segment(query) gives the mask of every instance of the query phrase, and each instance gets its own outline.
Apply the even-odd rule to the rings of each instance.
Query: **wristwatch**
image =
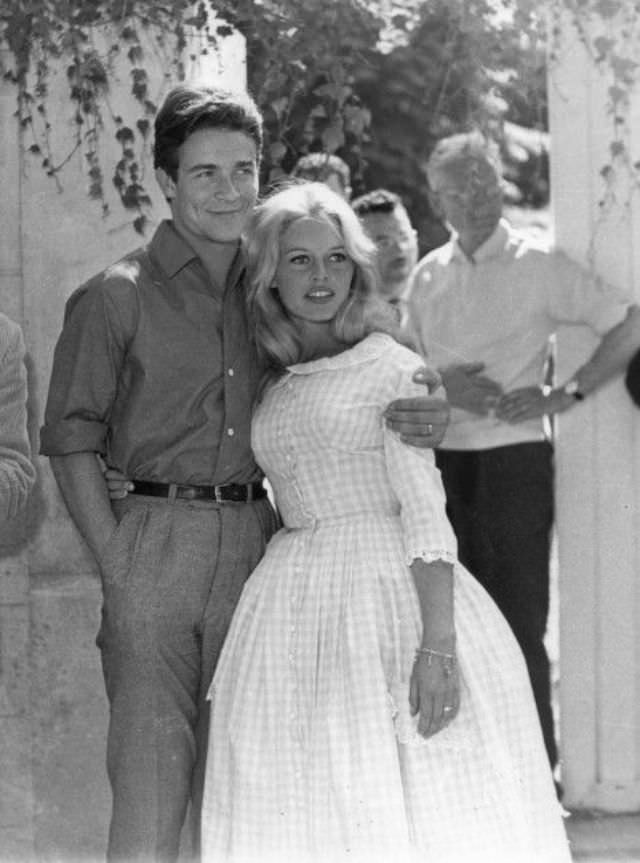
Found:
[[[576,401],[582,401],[585,397],[584,393],[580,389],[579,382],[574,378],[569,381],[562,387],[562,391],[567,395],[572,397]]]

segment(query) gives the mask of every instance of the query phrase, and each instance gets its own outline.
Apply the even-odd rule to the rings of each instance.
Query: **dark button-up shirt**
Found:
[[[103,455],[110,466],[116,467],[132,478],[186,484],[246,483],[261,477],[250,448],[251,411],[260,371],[248,334],[244,288],[244,261],[240,251],[223,287],[213,284],[195,252],[167,221],[162,223],[147,247],[137,250],[79,288],[67,301],[63,329],[56,348],[41,443],[41,453],[56,456],[89,450]]]

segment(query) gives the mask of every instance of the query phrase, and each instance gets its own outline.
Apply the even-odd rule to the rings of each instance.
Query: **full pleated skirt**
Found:
[[[233,620],[210,692],[212,708],[202,827],[204,861],[326,863],[353,860],[435,863],[562,863],[570,858],[524,661],[507,623],[478,582],[458,564],[455,569],[455,619],[461,683],[461,706],[458,716],[445,730],[426,740],[419,736],[408,703],[409,680],[415,651],[421,637],[421,620],[416,591],[404,556],[399,519],[369,514],[360,517],[323,522],[308,528],[282,530],[272,539],[265,557],[247,583]]]

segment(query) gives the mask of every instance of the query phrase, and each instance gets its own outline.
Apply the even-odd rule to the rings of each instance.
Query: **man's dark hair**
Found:
[[[366,193],[352,201],[352,207],[358,216],[360,217],[374,213],[390,213],[394,211],[398,205],[404,206],[400,196],[388,190],[380,188]]]
[[[315,182],[324,182],[331,174],[339,177],[343,189],[350,187],[351,173],[348,165],[338,155],[321,152],[313,152],[300,157],[294,166],[291,172],[292,177]]]
[[[214,87],[179,85],[168,93],[155,119],[154,167],[163,169],[173,180],[177,180],[179,148],[190,135],[201,128],[211,128],[243,132],[255,142],[258,160],[261,154],[263,136],[261,114],[253,99],[245,92],[234,92]]]

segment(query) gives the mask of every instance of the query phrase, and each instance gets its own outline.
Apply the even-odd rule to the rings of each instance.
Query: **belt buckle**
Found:
[[[196,488],[189,486],[178,486],[179,495],[182,499],[189,500],[193,500],[198,496],[198,491]]]
[[[220,504],[225,502],[223,496],[222,498],[221,490],[221,486],[216,485],[213,487],[214,493],[214,498],[216,502]]]

